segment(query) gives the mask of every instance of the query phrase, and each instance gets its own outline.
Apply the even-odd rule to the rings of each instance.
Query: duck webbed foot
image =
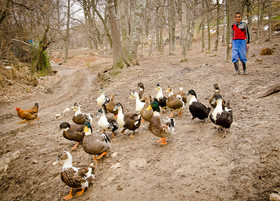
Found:
[[[109,152],[104,152],[95,159],[99,160],[100,159],[108,153]]]
[[[157,142],[161,142],[160,145],[166,145],[167,144],[166,139],[167,138],[160,138],[162,139],[155,141]]]
[[[76,196],[81,196],[85,190],[85,188],[82,189],[82,190],[76,193]]]
[[[72,149],[72,151],[77,149],[77,147],[79,144],[79,143],[78,141]]]
[[[62,198],[65,200],[69,200],[69,199],[73,198],[72,193],[73,188],[72,187],[68,195]]]

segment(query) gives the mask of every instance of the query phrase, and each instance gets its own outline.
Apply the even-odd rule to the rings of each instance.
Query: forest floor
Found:
[[[148,123],[144,122],[137,131],[134,138],[129,137],[130,130],[123,135],[117,130],[117,136],[111,139],[112,148],[110,154],[96,164],[96,180],[81,197],[75,197],[71,200],[115,201],[132,200],[136,201],[149,200],[189,200],[196,201],[239,200],[268,200],[271,193],[280,188],[280,94],[276,93],[264,98],[259,98],[272,86],[280,83],[280,38],[276,37],[272,41],[256,45],[252,43],[248,57],[248,75],[233,76],[234,68],[232,62],[225,62],[226,52],[225,47],[220,47],[217,53],[201,53],[200,44],[194,44],[192,49],[188,53],[186,62],[181,62],[180,48],[176,55],[161,54],[155,53],[149,57],[146,51],[140,51],[139,58],[140,65],[123,69],[121,73],[102,82],[103,72],[110,68],[112,62],[111,57],[98,55],[89,50],[76,50],[71,52],[69,61],[61,65],[53,64],[53,69],[57,71],[56,75],[40,78],[38,87],[29,87],[23,97],[12,93],[11,89],[5,100],[1,99],[0,110],[0,201],[21,200],[39,200],[50,201],[61,200],[71,189],[60,180],[61,163],[55,166],[52,165],[58,154],[65,150],[70,151],[74,143],[63,138],[62,133],[58,133],[59,124],[64,121],[72,122],[73,111],[65,113],[60,119],[56,119],[56,115],[73,106],[75,102],[81,103],[81,110],[93,115],[93,128],[95,132],[101,132],[97,125],[98,120],[96,99],[99,95],[99,87],[103,85],[107,96],[115,95],[115,100],[123,104],[125,112],[133,112],[135,108],[135,99],[129,99],[130,92],[137,89],[137,83],[142,82],[145,86],[145,93],[154,97],[156,93],[155,87],[159,82],[164,90],[170,85],[176,92],[181,84],[186,92],[191,88],[196,91],[199,100],[209,107],[209,99],[213,93],[213,84],[218,82],[223,97],[231,102],[234,118],[230,131],[223,136],[208,118],[205,123],[192,119],[187,105],[181,118],[175,112],[176,131],[164,147],[154,142],[159,139],[147,131]],[[39,103],[39,119],[30,124],[15,124],[20,121],[14,108],[19,107],[26,109],[32,107],[35,102]],[[92,162],[92,157],[84,152],[81,145],[73,153],[73,166],[86,165]],[[260,50],[267,47],[275,49],[275,54],[268,56],[260,56]],[[161,116],[171,115],[169,111]],[[58,58],[53,58],[53,62],[58,62]]]

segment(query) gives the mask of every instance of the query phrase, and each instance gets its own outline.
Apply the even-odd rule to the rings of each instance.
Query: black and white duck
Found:
[[[159,106],[163,109],[166,109],[167,107],[166,103],[167,99],[168,98],[164,96],[163,93],[162,89],[160,85],[161,84],[157,84],[156,90],[158,91],[156,97],[155,96],[154,101],[158,102]]]
[[[214,98],[216,99],[216,106],[214,110],[210,115],[210,120],[219,127],[219,130],[224,131],[224,129],[230,128],[231,125],[233,121],[233,116],[232,109],[229,104],[231,103],[228,101],[226,106],[225,106],[221,95],[219,94],[215,94]]]
[[[208,116],[211,110],[210,107],[207,107],[203,104],[197,100],[197,96],[194,90],[193,91],[192,89],[188,91],[187,97],[189,97],[189,110],[193,117],[191,118],[193,119],[197,118],[201,120],[205,121],[206,118],[208,118]]]
[[[115,110],[118,110],[117,122],[119,126],[123,129],[121,133],[121,134],[125,134],[124,133],[126,129],[133,131],[133,134],[129,136],[133,137],[135,132],[135,130],[139,128],[141,124],[141,115],[136,113],[134,113],[124,114],[122,108],[121,104],[117,104],[115,108]]]
[[[107,118],[103,109],[99,109],[98,112],[98,116],[100,117],[98,121],[98,125],[103,131],[104,134],[106,130],[107,131],[112,131],[112,134],[113,138],[115,134],[114,132],[118,129],[118,125],[116,120],[112,118]]]
[[[65,151],[63,153],[59,155],[57,159],[53,164],[54,165],[58,163],[59,161],[63,161],[63,165],[61,173],[61,179],[64,183],[70,187],[71,187],[71,189],[68,195],[62,198],[65,200],[68,200],[72,198],[73,198],[72,192],[74,188],[81,189],[81,191],[77,192],[75,196],[81,196],[85,190],[87,188],[92,184],[95,179],[94,170],[95,170],[93,162],[87,166],[78,167],[74,167],[72,164],[72,156],[69,152]]]

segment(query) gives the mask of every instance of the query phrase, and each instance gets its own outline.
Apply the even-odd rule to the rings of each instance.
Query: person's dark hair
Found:
[[[237,12],[236,11],[235,16],[239,14],[242,16],[241,12]]]

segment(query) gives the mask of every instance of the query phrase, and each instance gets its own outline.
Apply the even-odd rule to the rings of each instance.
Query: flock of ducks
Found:
[[[133,131],[130,137],[134,136],[136,130],[140,127],[141,123],[145,121],[149,123],[148,130],[154,135],[160,138],[157,142],[160,142],[160,145],[167,145],[166,140],[175,132],[175,125],[174,112],[178,111],[178,116],[182,116],[183,110],[187,103],[193,119],[198,118],[204,122],[209,117],[212,122],[219,127],[219,131],[224,131],[230,127],[233,120],[232,110],[227,100],[227,102],[222,98],[218,84],[214,84],[214,93],[209,102],[214,109],[210,114],[211,108],[206,106],[197,100],[196,92],[192,89],[185,93],[180,85],[178,92],[174,93],[171,87],[168,87],[166,91],[168,95],[167,97],[163,95],[163,91],[159,83],[156,87],[157,95],[153,98],[145,92],[143,83],[138,83],[138,91],[131,92],[130,98],[134,98],[136,102],[135,107],[135,112],[129,113],[124,112],[122,104],[114,101],[114,94],[110,99],[105,96],[105,92],[102,87],[100,95],[96,100],[99,109],[98,114],[99,119],[97,125],[103,132],[93,132],[92,125],[93,120],[91,114],[82,113],[79,103],[75,103],[73,109],[75,113],[72,120],[75,124],[70,124],[66,122],[61,123],[59,127],[63,130],[63,137],[71,141],[75,141],[76,143],[72,150],[75,150],[80,143],[87,154],[93,155],[93,159],[96,163],[111,150],[111,138],[116,135],[116,130],[121,129],[121,135],[127,130]],[[77,193],[76,196],[82,195],[85,189],[92,183],[95,178],[94,173],[94,162],[87,166],[78,168],[72,166],[72,156],[68,150],[59,155],[55,164],[60,160],[64,162],[61,173],[61,178],[64,183],[71,187],[70,193],[62,199],[68,200],[73,197],[72,192],[74,188],[83,189]],[[168,108],[171,112],[171,116],[162,118],[161,114],[166,112]],[[110,138],[106,133],[107,131],[111,132]]]

